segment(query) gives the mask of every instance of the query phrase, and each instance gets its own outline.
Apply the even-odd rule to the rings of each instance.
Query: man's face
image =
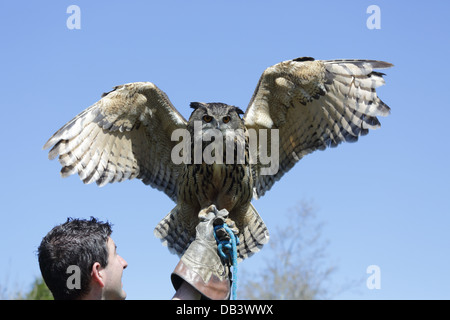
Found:
[[[111,238],[108,238],[107,246],[108,248],[108,263],[105,268],[102,269],[103,276],[105,277],[105,286],[103,289],[103,299],[110,300],[122,300],[126,298],[126,294],[122,287],[123,287],[122,280],[122,276],[123,270],[127,267],[127,263],[122,257],[117,254],[116,250],[116,246],[114,242]]]

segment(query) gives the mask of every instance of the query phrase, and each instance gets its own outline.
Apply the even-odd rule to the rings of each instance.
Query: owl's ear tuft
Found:
[[[238,107],[235,107],[235,110],[237,114],[244,114],[244,111]]]
[[[291,61],[300,62],[311,61],[315,61],[315,59],[311,57],[301,57],[294,59]]]
[[[201,107],[206,107],[205,103],[199,102],[191,102],[190,105],[191,108],[195,110]]]

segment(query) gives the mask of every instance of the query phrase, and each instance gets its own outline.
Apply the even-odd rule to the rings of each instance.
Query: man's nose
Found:
[[[127,268],[128,264],[126,260],[120,256],[119,255],[120,259],[120,260],[123,266],[123,269]]]

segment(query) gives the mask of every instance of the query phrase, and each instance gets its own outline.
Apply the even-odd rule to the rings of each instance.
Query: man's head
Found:
[[[53,295],[55,299],[125,299],[126,294],[123,290],[121,281],[123,269],[127,267],[126,261],[117,254],[115,245],[110,236],[112,232],[111,224],[101,222],[93,218],[89,220],[73,219],[69,218],[66,222],[53,228],[43,239],[38,249],[39,263],[43,278]],[[79,279],[69,279],[73,277],[79,277]]]

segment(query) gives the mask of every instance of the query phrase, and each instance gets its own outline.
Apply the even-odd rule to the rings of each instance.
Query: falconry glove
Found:
[[[184,280],[207,298],[215,300],[224,300],[229,298],[230,294],[230,289],[229,268],[226,261],[224,261],[219,257],[217,249],[217,243],[214,236],[214,226],[222,224],[227,220],[234,233],[238,232],[231,221],[227,218],[228,214],[227,210],[218,211],[214,204],[206,209],[200,211],[199,216],[200,221],[196,228],[196,237],[185,252],[171,275],[171,281],[176,291],[180,286]],[[217,237],[221,240],[225,240],[229,237],[226,231],[219,228],[216,232]]]

